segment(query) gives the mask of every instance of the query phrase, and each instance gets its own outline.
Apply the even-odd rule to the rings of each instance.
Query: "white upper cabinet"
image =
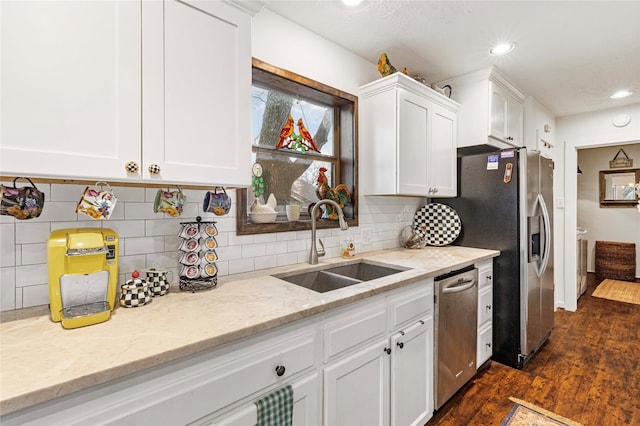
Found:
[[[452,98],[461,104],[458,114],[458,148],[464,148],[487,145],[499,148],[520,147],[524,146],[523,137],[524,120],[523,105],[525,95],[513,84],[495,67],[482,70],[441,82],[439,85],[449,84],[452,88]]]
[[[249,184],[251,153],[249,119],[251,74],[250,15],[224,2],[146,1],[79,2],[4,2],[0,3],[2,24],[2,173],[50,177],[213,184]],[[126,163],[137,165],[137,171],[127,170]]]
[[[2,174],[62,177],[126,177],[123,158],[140,159],[141,109],[141,63],[140,4],[133,2],[100,2],[90,1],[48,2],[13,1],[0,3],[2,50],[1,73],[0,162]]]
[[[143,147],[142,158],[144,178],[168,180],[173,182],[216,183],[249,185],[251,173],[250,108],[251,73],[250,16],[236,8],[218,1],[143,1],[142,42],[143,84],[142,115],[143,119],[142,136]],[[156,177],[150,175],[147,169],[150,164],[158,164],[161,171]]]
[[[456,196],[456,139],[457,135],[456,116],[457,104],[422,84],[401,73],[397,73],[361,87],[359,97],[359,180],[362,193],[366,195],[405,195],[431,197]]]

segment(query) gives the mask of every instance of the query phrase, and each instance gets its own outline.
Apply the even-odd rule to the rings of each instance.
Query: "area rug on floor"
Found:
[[[502,422],[500,426],[555,426],[559,425],[564,426],[582,426],[581,424],[563,417],[525,401],[520,400],[516,398],[510,397],[509,399],[515,403],[514,407]]]
[[[609,279],[604,279],[592,293],[592,296],[612,300],[636,304],[640,304],[640,283],[635,283]]]

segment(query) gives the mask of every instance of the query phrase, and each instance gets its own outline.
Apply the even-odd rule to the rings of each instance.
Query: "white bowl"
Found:
[[[250,213],[250,216],[253,223],[272,223],[276,221],[277,216],[277,212],[266,212],[262,213]]]

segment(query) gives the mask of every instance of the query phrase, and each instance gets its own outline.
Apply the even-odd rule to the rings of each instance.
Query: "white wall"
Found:
[[[595,271],[595,240],[606,241],[627,242],[636,244],[636,277],[640,277],[640,211],[636,208],[601,208],[599,202],[599,171],[618,170],[609,168],[609,163],[621,148],[634,160],[633,166],[640,169],[640,143],[578,150],[578,164],[583,173],[577,176],[577,225],[587,229],[588,233],[584,236],[588,241],[589,250],[588,269],[591,273]]]
[[[234,204],[229,215],[220,218],[202,214],[202,203],[205,191],[187,190],[188,204],[182,217],[176,219],[152,212],[156,189],[112,186],[119,200],[111,219],[104,223],[95,222],[74,212],[84,186],[55,184],[37,184],[46,194],[45,208],[40,218],[20,222],[9,216],[0,216],[0,310],[4,311],[26,307],[48,304],[46,242],[52,230],[73,227],[103,226],[114,229],[120,236],[120,283],[124,282],[133,270],[155,267],[177,271],[180,221],[189,221],[201,214],[205,220],[215,218],[218,222],[218,260],[219,275],[223,276],[307,261],[310,247],[310,231],[238,236],[235,231],[235,193],[231,192]],[[375,64],[353,54],[291,22],[263,9],[253,18],[252,33],[253,57],[355,95],[359,86],[379,78]],[[401,228],[411,224],[415,211],[427,201],[423,198],[397,197],[369,197],[359,196],[359,227],[354,227],[345,232],[338,229],[317,231],[327,250],[327,257],[339,257],[341,241],[348,236],[354,239],[357,253],[397,247]]]
[[[556,234],[563,232],[563,238],[556,239],[556,250],[560,250],[563,254],[564,278],[561,286],[556,285],[556,306],[563,307],[568,310],[575,311],[577,307],[576,290],[576,248],[577,206],[577,149],[582,148],[624,144],[640,141],[640,104],[635,104],[622,107],[571,116],[559,117],[555,120],[558,128],[556,156],[556,175],[563,176],[563,181],[558,183],[555,189],[557,201],[561,200],[565,206],[564,210],[556,211],[559,215],[557,223],[562,224],[558,227]],[[631,118],[631,122],[625,127],[615,127],[612,123],[612,119],[620,114],[628,114]]]

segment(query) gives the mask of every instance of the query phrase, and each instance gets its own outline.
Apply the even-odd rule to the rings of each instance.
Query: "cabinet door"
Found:
[[[295,381],[292,385],[294,396],[292,426],[311,426],[320,424],[320,395],[319,391],[320,383],[318,375],[314,374],[299,380]],[[212,422],[210,421],[198,422],[194,424],[200,425],[233,426],[252,426],[258,424],[256,403],[252,403],[243,408]]]
[[[251,67],[250,38],[250,16],[223,2],[180,1],[167,0],[143,2],[143,152],[142,169],[144,178],[169,180],[173,182],[249,185],[251,173],[250,107]],[[158,164],[160,174],[150,175],[147,169],[150,164]]]
[[[402,89],[398,89],[398,141],[397,145],[398,153],[398,193],[408,195],[420,195],[424,196],[428,195],[427,180],[427,160],[428,156],[427,147],[432,125],[429,120],[431,104],[423,98]]]
[[[428,163],[427,170],[429,191],[429,195],[441,197],[447,196],[454,197],[457,195],[457,166],[456,151],[457,141],[456,130],[457,126],[456,113],[448,110],[439,106],[434,105],[432,117],[432,136],[428,145]]]
[[[523,136],[524,106],[513,97],[509,97],[507,116],[507,131],[508,143],[517,147],[521,147],[524,145]]]
[[[324,371],[324,425],[385,425],[389,423],[389,356],[385,350],[390,341],[386,339],[378,343],[370,345],[346,358],[327,366]]]
[[[392,355],[391,360],[391,425],[423,425],[433,415],[433,317],[428,317],[391,336]]]
[[[509,142],[507,139],[507,122],[508,100],[508,94],[500,87],[490,81],[489,84],[489,136],[504,142]]]
[[[140,3],[129,1],[73,1],[61,2],[5,1],[0,3],[2,49],[0,135],[1,144],[0,169],[7,174],[72,178],[76,177],[100,179],[127,176],[122,158],[140,159],[141,53],[141,22]]]

